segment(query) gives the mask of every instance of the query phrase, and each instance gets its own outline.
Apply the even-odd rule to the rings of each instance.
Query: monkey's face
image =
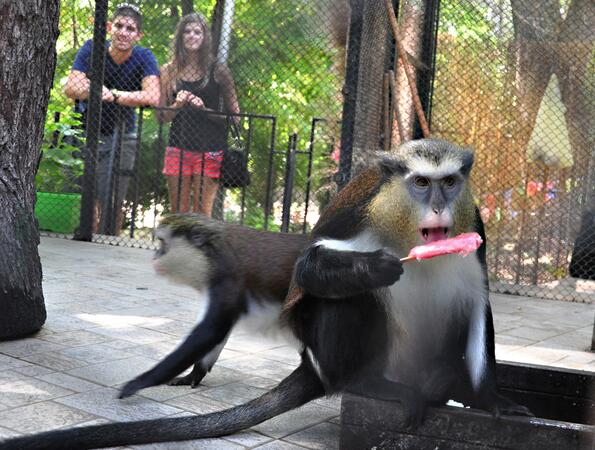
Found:
[[[474,224],[474,203],[468,183],[468,176],[472,166],[473,158],[471,153],[443,141],[430,141],[424,140],[407,147],[392,160],[388,162],[389,172],[388,179],[370,204],[369,217],[382,232],[386,240],[395,235],[400,242],[393,242],[394,246],[404,252],[414,246],[448,238],[466,231],[471,231]]]
[[[153,262],[154,269],[159,275],[167,277],[170,281],[199,288],[205,286],[208,279],[210,266],[209,261],[206,255],[189,241],[184,234],[175,234],[169,226],[160,226],[156,232],[156,236],[159,246],[154,255]]]

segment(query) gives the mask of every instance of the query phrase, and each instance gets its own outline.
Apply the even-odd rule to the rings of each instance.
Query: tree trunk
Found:
[[[357,89],[356,109],[352,153],[354,174],[367,167],[376,151],[381,149],[380,138],[382,132],[383,86],[383,77],[385,70],[385,60],[387,53],[387,38],[389,28],[386,9],[383,1],[371,2],[365,1],[363,9],[361,43]]]
[[[403,43],[405,50],[417,60],[420,60],[422,45],[421,39],[423,35],[421,31],[426,9],[425,2],[408,0],[403,2],[399,16],[399,33]],[[404,131],[404,140],[407,141],[413,138],[413,130],[416,117],[416,113],[413,103],[411,91],[401,59],[397,58],[395,62],[395,67],[399,117],[401,120],[401,125]],[[392,140],[393,148],[401,144],[397,124],[394,122]],[[413,70],[415,81],[418,77],[417,68],[412,64],[410,64]]]
[[[58,0],[36,1],[32,0],[10,1],[0,0],[0,9],[3,19],[0,23],[0,50],[3,60],[0,70],[0,212],[0,311],[0,339],[15,338],[37,331],[45,322],[46,314],[41,285],[41,267],[38,253],[39,233],[34,215],[35,195],[34,180],[38,163],[48,101],[56,59],[55,45],[58,34]]]

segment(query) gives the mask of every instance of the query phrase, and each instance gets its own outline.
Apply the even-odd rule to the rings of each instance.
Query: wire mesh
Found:
[[[93,4],[63,1],[58,65],[46,125],[46,140],[37,180],[39,194],[36,212],[42,231],[70,236],[88,228],[95,242],[151,247],[154,229],[161,216],[173,211],[200,211],[213,217],[262,229],[307,233],[336,189],[369,163],[376,151],[394,149],[403,141],[424,136],[420,107],[424,107],[433,135],[476,149],[473,183],[489,240],[488,259],[492,290],[589,302],[595,295],[595,203],[593,30],[594,6],[588,1],[507,0],[437,1],[358,0],[326,1],[174,0],[138,3],[143,23],[138,22],[137,8],[103,0]],[[101,16],[108,21],[100,91],[101,119],[88,117],[89,80],[95,76],[91,50],[94,25],[102,27]],[[225,172],[235,174],[236,181],[219,178],[232,153],[237,164]],[[399,42],[394,39],[390,10],[396,13]],[[96,148],[88,127],[90,120],[99,131]],[[91,185],[84,183],[92,163],[96,163]],[[418,99],[412,94],[411,83],[417,87]]]
[[[56,116],[46,124],[48,137],[55,131],[61,142],[48,143],[44,151],[38,178],[38,217],[42,231],[71,235],[79,233],[84,224],[66,220],[66,202],[51,206],[44,198],[65,194],[74,199],[73,218],[81,212],[81,196],[90,195],[82,183],[85,161],[94,160],[92,239],[97,242],[151,246],[152,233],[161,216],[170,212],[196,211],[224,220],[272,230],[282,229],[287,147],[291,136],[295,136],[295,150],[338,141],[348,7],[336,8],[328,1],[326,13],[315,2],[293,1],[284,2],[210,1],[135,3],[97,2],[95,9],[75,1],[62,9],[59,63],[49,111]],[[315,211],[319,189],[336,189],[336,185],[324,187],[313,173],[336,165],[329,153],[319,152],[313,161],[297,160],[294,195],[289,207],[304,211],[307,196],[310,210]],[[100,116],[91,116],[91,83],[93,75],[93,28],[99,13],[107,20]],[[99,120],[98,144],[94,154],[85,140],[85,126]],[[334,125],[311,137],[311,125],[314,118]],[[293,230],[304,226],[300,215],[287,211]],[[308,228],[318,217],[310,214]],[[313,191],[306,194],[303,190],[306,185]]]
[[[488,262],[493,289],[503,292],[587,301],[595,297],[595,229],[593,225],[595,168],[593,126],[595,84],[593,74],[593,22],[595,11],[592,3],[581,1],[564,2],[530,1],[488,1],[458,2],[442,0],[440,11],[432,112],[432,130],[435,135],[475,148],[476,158],[473,181],[490,242],[488,249]]]

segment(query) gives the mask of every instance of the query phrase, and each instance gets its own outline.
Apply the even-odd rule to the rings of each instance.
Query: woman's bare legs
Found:
[[[170,200],[170,208],[172,213],[177,212],[188,212],[190,209],[190,200],[191,176],[167,176],[167,180]],[[182,182],[180,193],[180,197],[178,200],[178,195],[179,181],[181,178]]]
[[[218,182],[214,179],[205,176],[201,177],[200,175],[194,175],[193,186],[193,211],[202,213],[209,217],[211,217],[214,202],[218,187]]]

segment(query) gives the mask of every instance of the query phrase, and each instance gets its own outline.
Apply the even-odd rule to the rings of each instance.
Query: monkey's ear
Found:
[[[473,152],[469,150],[465,150],[463,155],[461,168],[460,170],[462,174],[466,177],[468,176],[470,172],[474,162],[474,154]]]
[[[209,240],[209,236],[201,229],[197,227],[194,227],[189,230],[187,235],[189,240],[195,247],[199,248],[204,246]]]
[[[408,168],[405,162],[401,159],[392,154],[384,153],[379,154],[379,164],[381,169],[384,176],[389,177],[396,175],[401,176],[405,175],[408,171]]]

